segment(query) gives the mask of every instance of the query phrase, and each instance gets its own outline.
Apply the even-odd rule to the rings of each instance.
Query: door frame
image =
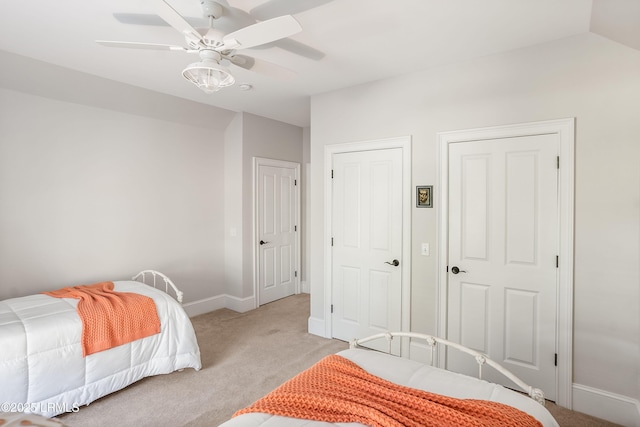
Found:
[[[559,243],[559,258],[557,279],[556,350],[558,354],[557,377],[557,404],[570,409],[572,405],[572,359],[573,323],[574,204],[575,118],[562,119],[438,133],[438,149],[439,167],[438,182],[440,189],[440,209],[438,213],[438,249],[437,299],[438,303],[437,326],[438,335],[446,338],[447,324],[447,303],[448,275],[446,271],[448,260],[448,150],[450,143],[550,134],[556,134],[559,138],[558,205]],[[440,366],[444,364],[444,357],[439,357]]]
[[[258,171],[260,166],[282,167],[295,169],[295,178],[296,182],[295,189],[295,220],[297,227],[295,239],[296,243],[295,258],[295,269],[298,273],[295,279],[294,294],[300,294],[300,284],[301,276],[300,272],[301,254],[300,242],[301,228],[300,216],[301,212],[300,183],[300,172],[301,168],[300,163],[282,160],[258,157],[253,157],[253,183],[252,187],[253,213],[252,221],[253,225],[252,235],[253,269],[254,308],[260,307],[259,288],[260,258],[258,245],[259,229],[259,181],[259,175]]]
[[[332,337],[332,330],[333,322],[331,310],[332,298],[332,269],[332,248],[331,244],[333,187],[332,182],[333,154],[398,148],[402,148],[402,163],[403,167],[402,186],[402,252],[399,256],[402,261],[401,268],[401,327],[402,331],[409,331],[410,327],[411,303],[411,212],[412,202],[411,179],[411,158],[412,144],[411,135],[392,138],[346,143],[325,145],[324,154],[325,175],[324,192],[324,247],[325,251],[324,260],[324,317],[327,321],[325,323],[325,337]],[[408,340],[403,340],[400,351],[402,356],[409,354],[409,345]]]

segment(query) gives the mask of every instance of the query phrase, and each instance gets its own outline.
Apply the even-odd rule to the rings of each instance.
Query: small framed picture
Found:
[[[416,186],[416,207],[421,208],[433,208],[433,186]]]

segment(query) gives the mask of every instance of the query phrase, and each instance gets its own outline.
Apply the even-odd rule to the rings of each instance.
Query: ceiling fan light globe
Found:
[[[214,93],[220,89],[234,84],[235,80],[227,68],[213,61],[204,61],[191,64],[183,70],[183,76],[202,90],[208,94]]]

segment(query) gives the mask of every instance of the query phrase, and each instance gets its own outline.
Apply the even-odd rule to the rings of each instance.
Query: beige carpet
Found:
[[[297,295],[263,306],[256,310],[241,314],[225,309],[192,318],[201,351],[203,368],[199,373],[191,369],[180,372],[148,378],[81,408],[79,412],[63,415],[58,418],[70,427],[133,426],[155,426],[214,427],[230,418],[235,411],[250,404],[297,373],[305,369],[323,357],[349,347],[345,342],[321,338],[307,333],[307,321],[309,314],[309,295]],[[590,427],[614,425],[549,404],[548,408],[563,427]]]

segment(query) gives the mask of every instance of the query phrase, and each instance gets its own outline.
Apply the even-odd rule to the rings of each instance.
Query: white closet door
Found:
[[[332,271],[333,337],[347,341],[390,330],[401,330],[402,274],[400,265],[402,250],[402,149],[375,150],[334,154],[333,158]],[[393,344],[392,353],[399,354],[399,342]],[[381,350],[387,351],[387,345],[383,342]]]
[[[539,135],[450,144],[449,151],[448,338],[486,354],[503,365],[529,384],[542,389],[548,399],[555,400],[556,388],[555,344],[556,336],[558,228],[558,172],[557,165],[558,145],[556,135]],[[447,358],[448,367],[466,373],[478,372],[474,362],[465,362],[451,352]],[[499,380],[491,376],[490,369],[485,369],[489,380]]]

